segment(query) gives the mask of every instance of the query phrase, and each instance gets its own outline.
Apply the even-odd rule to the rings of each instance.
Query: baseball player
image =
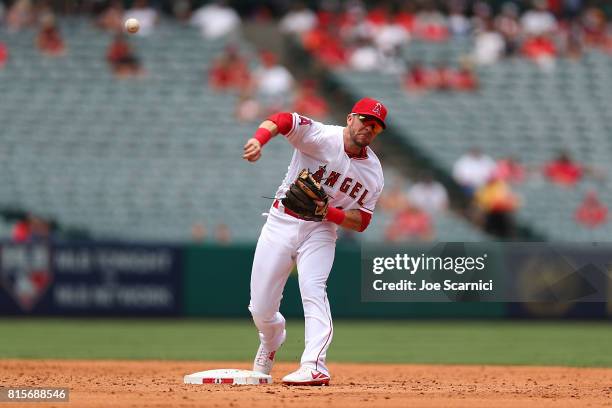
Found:
[[[364,97],[356,103],[347,118],[345,127],[323,124],[295,113],[275,113],[264,121],[244,146],[244,159],[255,163],[261,156],[263,146],[278,133],[282,134],[295,149],[288,171],[276,194],[266,222],[262,229],[254,256],[250,286],[251,296],[249,308],[258,331],[261,342],[254,361],[253,371],[269,374],[273,365],[275,354],[286,338],[285,320],[279,310],[283,290],[291,270],[296,263],[305,318],[305,347],[298,370],[285,376],[282,381],[288,385],[329,385],[330,374],[326,364],[326,353],[333,335],[332,319],[326,292],[326,283],[333,264],[338,226],[361,232],[367,228],[384,184],[381,164],[369,145],[385,128],[386,108],[380,101]]]

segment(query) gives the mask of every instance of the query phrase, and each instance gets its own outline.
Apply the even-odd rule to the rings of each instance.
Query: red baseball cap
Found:
[[[376,118],[381,124],[383,128],[386,128],[385,120],[387,113],[387,109],[381,102],[371,98],[366,97],[359,100],[353,107],[351,113],[359,114]]]

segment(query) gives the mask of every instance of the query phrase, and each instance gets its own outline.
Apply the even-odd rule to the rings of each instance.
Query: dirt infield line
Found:
[[[170,361],[56,360],[0,360],[0,386],[29,386],[70,387],[70,403],[18,404],[27,407],[55,406],[59,408],[70,406],[87,408],[102,407],[247,407],[351,407],[496,407],[612,407],[612,369],[600,368],[539,367],[525,366],[399,365],[365,364],[330,364],[333,384],[329,387],[286,387],[279,383],[281,377],[296,368],[296,364],[278,363],[273,372],[275,384],[262,386],[194,385],[183,385],[183,376],[193,372],[218,368],[250,368],[246,362]]]

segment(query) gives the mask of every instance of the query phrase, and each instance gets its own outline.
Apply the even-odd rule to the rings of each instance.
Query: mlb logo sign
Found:
[[[5,245],[0,248],[0,281],[3,286],[24,311],[30,311],[36,304],[44,294],[50,285],[52,280],[52,275],[50,271],[50,251],[48,246],[43,244],[37,245]]]

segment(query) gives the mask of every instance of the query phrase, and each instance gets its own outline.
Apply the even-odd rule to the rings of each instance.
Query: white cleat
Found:
[[[255,358],[253,364],[253,371],[269,375],[271,371],[274,364],[275,355],[278,349],[277,350],[269,351],[264,348],[262,344],[260,344]],[[286,331],[283,331],[281,346],[283,344],[286,338]]]
[[[296,371],[285,376],[282,380],[283,384],[287,385],[310,386],[325,386],[329,385],[330,380],[330,376],[305,366],[302,366]]]
[[[260,345],[253,363],[253,371],[269,375],[271,371],[274,364],[274,360],[276,351],[266,351],[261,343]]]

